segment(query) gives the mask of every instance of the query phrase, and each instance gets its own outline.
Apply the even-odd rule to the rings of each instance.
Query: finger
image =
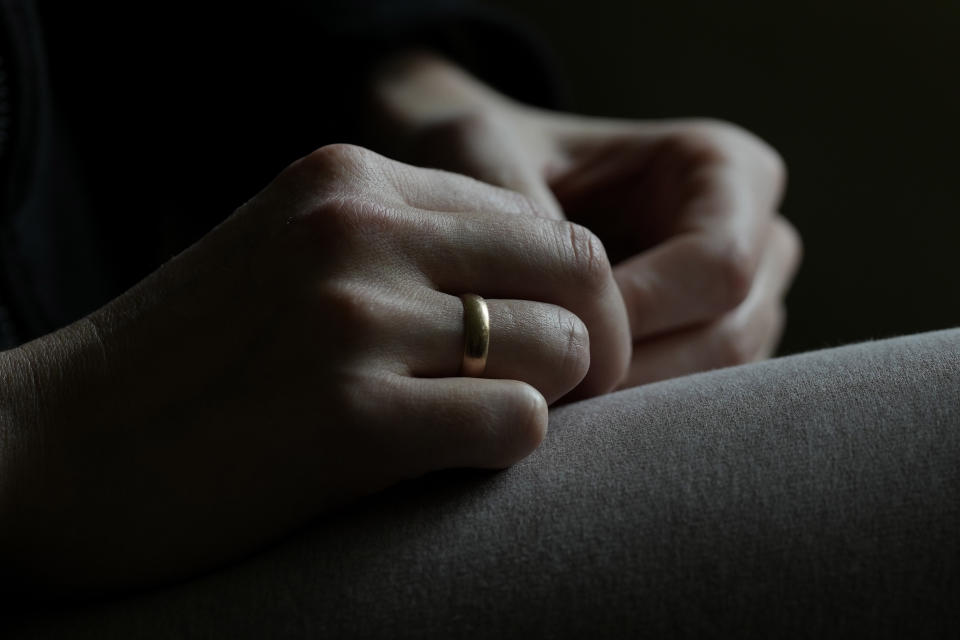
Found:
[[[644,339],[662,332],[713,320],[741,304],[756,285],[752,261],[736,247],[724,241],[697,234],[683,234],[619,264],[614,268],[614,275],[624,299],[634,339]],[[780,215],[767,228],[771,238],[777,236],[776,247],[761,247],[761,255],[780,253],[784,265],[795,269],[799,250],[799,237]],[[782,238],[785,233],[791,237]]]
[[[568,154],[579,157],[575,170],[556,175],[551,183],[561,202],[578,201],[625,179],[634,179],[655,165],[659,173],[676,183],[685,197],[679,209],[663,212],[675,217],[678,230],[714,230],[719,216],[721,225],[729,223],[731,218],[750,218],[755,212],[765,218],[780,205],[786,181],[785,165],[777,152],[750,132],[729,123],[712,121],[670,120],[635,123],[597,119],[574,119],[564,123],[561,118],[557,135]]]
[[[677,231],[697,231],[716,236],[742,240],[747,246],[762,241],[766,233],[766,224],[775,212],[782,194],[784,180],[778,157],[762,150],[758,145],[735,140],[727,143],[712,136],[703,138],[694,137],[683,143],[692,146],[687,152],[690,164],[683,182],[683,190],[689,197],[678,213]]]
[[[778,305],[765,305],[755,308],[743,308],[709,325],[680,331],[658,337],[635,345],[629,371],[621,387],[630,387],[707,370],[748,363],[759,358],[763,348],[778,341],[782,327]]]
[[[774,219],[771,225],[769,241],[765,254],[763,266],[764,280],[759,283],[758,288],[768,291],[768,297],[781,300],[788,290],[796,275],[803,257],[803,246],[799,233],[787,219],[778,215]]]
[[[638,233],[637,224],[644,230],[639,240],[645,244],[677,241],[677,245],[652,258],[677,259],[680,263],[703,247],[708,263],[717,253],[722,261],[719,280],[735,285],[718,290],[726,303],[709,307],[717,310],[713,315],[694,304],[690,321],[704,321],[740,303],[757,268],[770,221],[783,193],[785,170],[778,154],[753,135],[732,125],[708,122],[662,122],[625,129],[623,124],[605,133],[579,134],[583,164],[552,182],[561,202],[575,210],[590,211],[590,204],[610,193],[620,193],[618,221],[621,233]],[[632,222],[640,202],[647,202],[643,222]],[[657,281],[637,283],[641,290],[645,284],[656,287]]]
[[[609,191],[627,178],[635,185],[637,176],[642,175],[657,154],[656,140],[650,136],[624,137],[621,131],[606,137],[595,138],[586,143],[582,141],[565,143],[567,154],[577,157],[576,170],[571,172],[570,167],[561,167],[554,170],[555,175],[549,182],[553,193],[562,202],[571,204],[575,209],[588,204],[598,191]],[[579,133],[574,137],[584,137]]]
[[[590,362],[588,329],[574,314],[556,305],[518,300],[488,299],[490,338],[488,358],[483,377],[518,380],[533,385],[551,404],[578,385],[587,373]],[[464,341],[463,305],[458,297],[432,292],[431,299],[409,323],[401,323],[404,331],[396,338],[403,345],[408,374],[423,377],[448,377],[460,375]]]
[[[706,250],[705,254],[708,261],[719,256],[718,270],[713,277],[713,282],[720,285],[720,301],[730,308],[743,300],[758,269],[777,206],[782,196],[786,173],[781,157],[770,147],[749,132],[729,124],[708,122],[704,123],[678,123],[675,131],[667,134],[659,144],[685,166],[681,189],[687,196],[685,203],[679,209],[674,227],[679,237],[690,233]],[[723,311],[725,306],[721,304],[713,308]]]
[[[472,209],[461,203],[470,214],[412,208],[408,206],[341,206],[339,197],[310,218],[312,232],[326,236],[339,235],[348,238],[334,249],[354,255],[356,270],[373,269],[378,279],[418,277],[431,288],[454,295],[471,292],[487,298],[520,299],[554,304],[568,309],[583,321],[590,334],[591,366],[582,383],[570,394],[571,398],[602,394],[616,387],[628,367],[631,343],[625,308],[604,249],[598,238],[581,225],[524,215],[507,216],[488,200],[491,194],[510,194],[514,200],[529,203],[529,198],[461,176],[394,163],[368,151],[348,150],[355,159],[349,170],[383,189],[385,179],[394,181],[395,194],[410,202],[410,192],[402,189],[405,184],[420,192],[417,197],[429,199],[431,194],[443,194],[448,185],[458,184],[472,193]],[[330,151],[316,156],[324,167],[330,164]],[[400,173],[405,173],[408,180],[399,180]]]
[[[395,376],[390,383],[390,419],[394,425],[406,425],[397,453],[413,461],[418,473],[454,467],[505,468],[531,453],[541,442],[547,430],[547,405],[542,395],[524,382],[478,378],[448,378],[430,379]]]
[[[740,306],[717,321],[651,338],[635,344],[630,368],[623,386],[633,386],[653,381],[720,367],[741,364],[769,356],[774,350],[783,330],[786,318],[781,299],[794,276],[800,260],[800,248],[797,233],[784,221],[780,220],[773,227],[770,240],[758,276],[748,297]]]
[[[432,152],[426,157],[431,166],[439,166],[474,178],[486,183],[524,194],[539,205],[537,213],[555,219],[563,219],[561,208],[547,184],[541,160],[546,154],[530,147],[533,142],[524,138],[503,118],[487,113],[474,113],[433,124],[421,133],[423,144]]]
[[[526,217],[507,218],[501,215],[477,213],[468,217],[419,211],[423,219],[398,231],[408,260],[417,265],[436,290],[454,295],[469,292],[488,298],[503,298],[545,302],[565,308],[581,319],[589,331],[591,368],[578,389],[583,394],[606,393],[618,383],[629,361],[630,336],[625,309],[602,245],[596,237],[583,227],[571,223]],[[424,251],[423,229],[432,229],[429,251]]]
[[[632,335],[635,340],[646,338],[668,330],[674,330],[714,319],[740,305],[749,292],[754,275],[753,266],[745,255],[724,242],[697,234],[685,234],[669,240],[614,266],[614,276],[622,294],[627,311]]]

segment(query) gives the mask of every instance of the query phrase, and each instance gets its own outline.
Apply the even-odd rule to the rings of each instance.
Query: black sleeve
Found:
[[[506,94],[529,103],[550,107],[558,100],[557,83],[543,46],[525,28],[487,8],[456,0],[360,0],[328,2],[287,0],[264,3],[232,3],[228,9],[210,2],[92,3],[37,2],[33,29],[38,32],[46,62],[24,70],[44,83],[43,120],[33,142],[42,160],[24,181],[29,195],[44,194],[32,207],[7,208],[3,213],[5,233],[17,264],[11,266],[20,294],[6,303],[18,320],[21,340],[48,332],[83,315],[123,291],[223,219],[295,159],[329,142],[358,142],[360,85],[371,64],[393,51],[417,46],[439,50]],[[32,6],[28,0],[11,3]]]

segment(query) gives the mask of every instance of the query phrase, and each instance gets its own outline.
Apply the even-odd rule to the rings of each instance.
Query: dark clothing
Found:
[[[264,6],[234,5],[229,12],[200,3],[110,4],[109,10],[84,3],[51,3],[1,0],[2,60],[8,70],[8,145],[3,146],[2,271],[0,277],[0,347],[5,348],[63,326],[113,298],[201,236],[258,191],[292,161],[331,141],[364,143],[361,126],[362,79],[372,62],[400,48],[425,47],[443,52],[500,89],[528,103],[555,103],[554,81],[540,47],[526,33],[496,15],[460,1],[274,2]]]

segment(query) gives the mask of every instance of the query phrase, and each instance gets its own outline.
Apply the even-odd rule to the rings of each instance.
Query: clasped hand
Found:
[[[799,263],[801,245],[796,231],[777,211],[787,176],[780,155],[755,136],[729,123],[701,120],[637,122],[584,117],[533,109],[502,96],[444,60],[427,54],[412,54],[389,61],[373,78],[371,98],[379,125],[374,138],[396,156],[418,164],[451,170],[526,194],[551,218],[576,220],[598,234],[615,265],[614,276],[626,304],[633,344],[631,363],[622,386],[631,386],[697,371],[753,361],[773,354],[786,320],[783,299]]]
[[[0,356],[9,380],[0,399],[5,441],[18,443],[0,452],[0,544],[5,568],[31,582],[68,589],[155,583],[234,559],[321,512],[410,477],[450,467],[504,468],[530,453],[545,436],[548,403],[603,394],[616,388],[766,356],[773,351],[783,322],[782,299],[800,257],[798,236],[776,212],[785,177],[779,157],[756,138],[729,125],[699,122],[638,123],[590,119],[539,111],[511,102],[440,59],[418,55],[385,69],[371,85],[382,148],[410,165],[349,144],[324,147],[295,163],[212,232],[125,294],[78,323]],[[492,329],[485,378],[460,377],[464,320],[459,295],[470,292],[487,298]]]
[[[546,434],[548,403],[570,393],[582,397],[609,392],[622,380],[629,362],[630,341],[626,310],[601,242],[582,225],[550,218],[529,197],[461,175],[399,163],[357,146],[332,144],[296,162],[207,236],[115,301],[81,321],[7,356],[37,362],[35,378],[22,378],[24,405],[45,407],[42,417],[19,419],[19,458],[4,463],[5,486],[0,548],[12,551],[10,567],[43,584],[57,583],[63,588],[144,584],[186,574],[246,552],[315,515],[406,478],[452,467],[504,468],[530,453]],[[487,299],[492,330],[485,378],[462,378],[463,314],[459,293],[477,292]]]

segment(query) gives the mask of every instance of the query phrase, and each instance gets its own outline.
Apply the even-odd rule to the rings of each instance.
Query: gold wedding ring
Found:
[[[484,299],[476,294],[468,293],[460,296],[462,302],[464,315],[464,346],[461,375],[471,377],[478,377],[482,375],[486,366],[489,344],[490,328],[488,308]]]

